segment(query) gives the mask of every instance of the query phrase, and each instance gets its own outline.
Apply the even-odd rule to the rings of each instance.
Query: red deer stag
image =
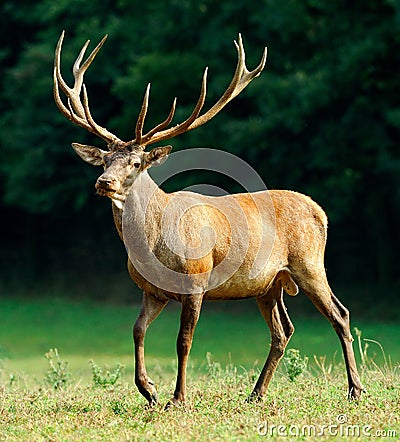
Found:
[[[83,47],[73,66],[74,86],[69,88],[61,74],[60,61],[64,31],[56,46],[54,74],[54,98],[59,109],[68,119],[101,138],[107,143],[107,151],[91,146],[73,143],[73,148],[81,158],[92,165],[103,166],[104,171],[96,181],[97,193],[112,200],[113,215],[118,232],[128,251],[128,268],[131,278],[143,291],[143,300],[140,312],[133,329],[135,352],[135,382],[140,392],[152,406],[158,401],[157,391],[145,368],[144,341],[147,328],[171,299],[182,303],[180,328],[177,340],[178,371],[175,392],[168,405],[183,403],[186,397],[186,367],[196,324],[198,320],[203,300],[243,299],[255,297],[260,311],[270,330],[272,343],[267,359],[249,400],[261,398],[264,394],[294,329],[283,301],[283,290],[290,295],[296,295],[299,287],[333,326],[341,342],[348,375],[349,398],[357,399],[363,390],[353,352],[348,311],[333,294],[327,282],[324,265],[324,252],[327,234],[327,219],[323,210],[307,196],[290,191],[276,190],[218,196],[210,196],[184,191],[167,194],[150,178],[147,169],[166,160],[172,146],[156,147],[145,153],[147,146],[179,135],[206,123],[263,71],[266,60],[266,48],[258,66],[252,71],[248,71],[245,64],[245,53],[241,37],[235,43],[238,54],[238,62],[232,81],[220,99],[206,112],[202,113],[206,92],[206,69],[203,76],[200,95],[191,115],[181,123],[169,128],[175,112],[176,98],[167,119],[143,135],[143,128],[148,106],[150,85],[148,85],[137,121],[134,140],[125,142],[95,122],[91,114],[83,76],[105,41],[106,35],[82,64],[89,40]],[[65,105],[60,97],[60,88],[68,100]]]

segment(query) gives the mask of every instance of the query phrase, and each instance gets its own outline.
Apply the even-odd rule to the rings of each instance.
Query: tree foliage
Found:
[[[269,187],[293,189],[307,193],[322,204],[333,223],[340,227],[342,244],[349,238],[364,238],[363,248],[381,277],[388,277],[399,238],[397,230],[400,202],[400,162],[399,149],[400,107],[398,96],[400,61],[400,3],[395,0],[342,1],[302,0],[238,0],[234,2],[209,0],[129,1],[40,0],[34,3],[21,0],[2,2],[1,27],[2,46],[0,50],[1,84],[0,147],[2,154],[0,170],[3,209],[62,217],[72,209],[78,212],[91,203],[91,192],[97,171],[79,163],[69,146],[72,141],[99,143],[81,129],[72,127],[58,112],[52,99],[52,71],[54,48],[62,29],[66,30],[62,61],[65,78],[71,81],[70,67],[84,41],[89,38],[95,43],[107,32],[110,38],[85,76],[94,118],[124,139],[133,138],[134,125],[147,82],[152,82],[148,127],[164,119],[174,97],[178,97],[177,123],[189,114],[197,98],[204,66],[209,65],[208,104],[213,103],[225,89],[233,73],[237,56],[232,41],[240,31],[244,35],[248,67],[257,65],[264,44],[269,48],[266,70],[248,89],[206,126],[172,141],[176,149],[191,146],[209,146],[228,150],[242,157],[255,167]]]

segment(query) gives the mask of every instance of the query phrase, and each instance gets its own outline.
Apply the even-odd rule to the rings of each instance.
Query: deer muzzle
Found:
[[[119,190],[120,186],[118,180],[111,176],[103,175],[101,175],[98,179],[95,186],[98,195],[103,196],[111,196]]]

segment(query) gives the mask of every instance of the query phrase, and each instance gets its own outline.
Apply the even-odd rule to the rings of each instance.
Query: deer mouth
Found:
[[[97,195],[112,198],[114,194],[118,192],[118,190],[115,185],[112,184],[114,183],[107,183],[97,182],[95,187]]]
[[[112,198],[113,196],[116,192],[116,190],[106,188],[98,187],[96,190],[96,194],[100,196],[102,196]]]
[[[111,198],[112,198],[115,193],[119,191],[119,186],[117,181],[113,179],[108,179],[100,177],[95,184],[96,192],[99,196],[105,196]]]

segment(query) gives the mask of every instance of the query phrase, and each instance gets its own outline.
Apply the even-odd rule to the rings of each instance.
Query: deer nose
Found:
[[[113,189],[115,186],[116,188],[117,181],[115,178],[108,176],[100,176],[97,181],[96,184],[96,188],[102,188]]]

